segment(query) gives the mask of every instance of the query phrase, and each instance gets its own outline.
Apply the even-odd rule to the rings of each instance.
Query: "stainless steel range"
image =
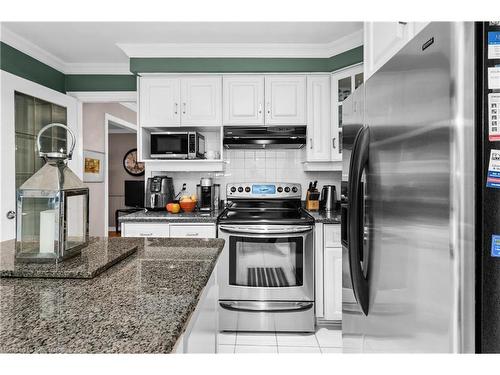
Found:
[[[219,236],[226,241],[219,266],[219,329],[233,331],[288,331],[305,332],[314,331],[315,326],[314,305],[314,244],[313,237],[314,219],[301,208],[301,185],[292,183],[235,183],[226,185],[228,206],[219,217],[218,222]]]

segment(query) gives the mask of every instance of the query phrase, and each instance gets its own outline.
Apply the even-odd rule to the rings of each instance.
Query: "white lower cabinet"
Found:
[[[122,237],[170,237],[169,223],[122,223]]]
[[[325,224],[317,223],[315,230],[315,268],[316,282],[315,286],[316,290],[316,315],[319,319],[336,321],[342,319],[342,250],[340,236],[340,224]]]
[[[214,223],[171,223],[173,224],[165,223],[148,223],[145,222],[141,223],[122,223],[122,237],[173,237],[196,238],[216,238],[216,227]]]
[[[202,292],[195,310],[192,314],[184,332],[178,340],[174,349],[174,353],[216,353],[217,347],[218,318],[217,313],[218,294],[217,275],[217,264]]]
[[[342,316],[342,248],[340,247],[331,248],[327,247],[324,250],[324,316],[324,320],[341,320]]]
[[[186,224],[182,223],[180,224],[170,224],[170,237],[177,237],[200,238],[216,238],[216,229],[215,224]]]

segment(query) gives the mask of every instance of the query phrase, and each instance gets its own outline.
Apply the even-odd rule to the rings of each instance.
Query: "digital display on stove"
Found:
[[[275,194],[276,192],[276,186],[271,184],[261,184],[257,185],[252,185],[252,193],[255,194]]]

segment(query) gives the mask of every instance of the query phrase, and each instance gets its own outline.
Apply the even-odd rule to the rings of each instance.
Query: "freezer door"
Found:
[[[351,125],[359,138],[364,132],[364,143],[354,148],[349,165],[349,203],[347,239],[344,247],[343,272],[343,328],[344,350],[348,352],[451,352],[474,351],[474,298],[473,294],[474,234],[473,184],[474,162],[473,101],[474,81],[473,25],[466,23],[432,23],[417,36],[365,83],[365,116],[362,131],[357,123],[343,125],[346,132]]]

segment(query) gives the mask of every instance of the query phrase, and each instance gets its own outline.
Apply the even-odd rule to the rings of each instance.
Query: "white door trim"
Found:
[[[104,124],[104,132],[105,136],[104,145],[105,143],[104,152],[105,156],[104,169],[104,200],[105,198],[104,207],[104,236],[107,237],[110,226],[109,225],[109,160],[109,127],[110,123],[117,125],[132,131],[137,132],[137,126],[134,124],[122,119],[112,115],[108,113],[105,113]]]
[[[77,99],[2,70],[0,76],[1,87],[0,94],[1,111],[0,118],[0,169],[0,241],[11,239],[15,238],[15,220],[8,220],[5,213],[10,210],[16,211],[15,194],[15,111],[14,92],[18,91],[67,108],[67,125],[74,132],[77,142],[73,155],[73,159],[67,164],[81,179],[83,176],[83,154],[81,138],[82,128],[79,119],[81,113]]]
[[[98,103],[121,102],[137,102],[137,91],[99,91],[79,92],[75,91],[73,92],[67,92],[68,95],[72,96],[85,103]]]
[[[100,91],[78,92],[68,92],[67,94],[78,99],[80,102],[80,110],[79,123],[81,127],[83,123],[82,108],[82,103],[116,103],[123,104],[127,102],[132,103],[137,103],[138,95],[137,91]],[[137,126],[134,124],[107,113],[106,112],[104,122],[105,145],[104,186],[104,200],[104,236],[108,237],[109,221],[109,192],[108,169],[108,163],[109,121],[113,122],[133,131],[137,132]],[[80,139],[83,148],[83,137]]]

